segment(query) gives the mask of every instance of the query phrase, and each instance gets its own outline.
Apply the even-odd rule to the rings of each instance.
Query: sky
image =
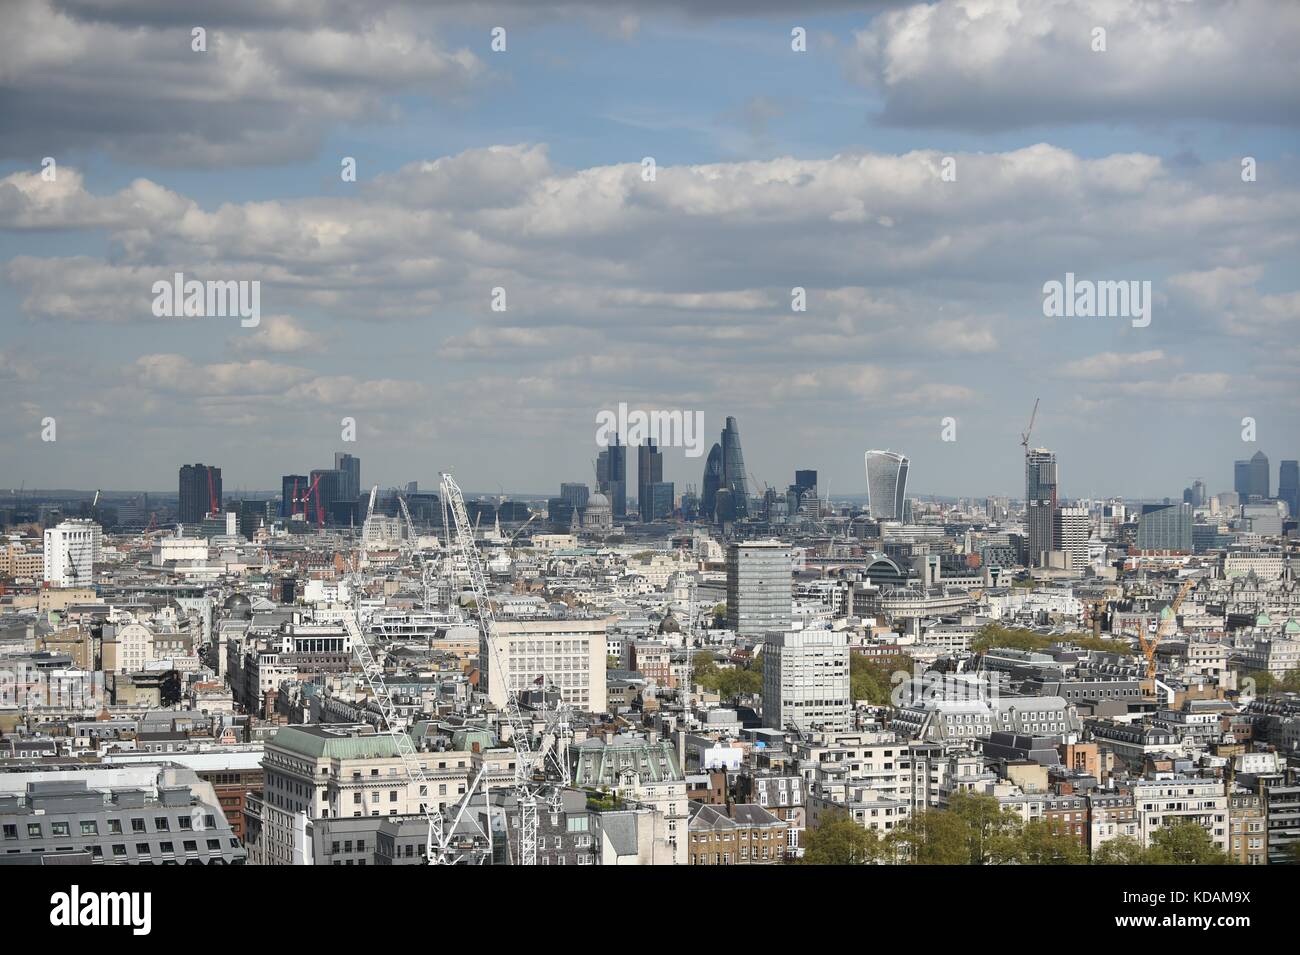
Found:
[[[1277,0],[939,0],[935,3],[756,0],[436,2],[365,0],[231,0],[200,13],[167,0],[0,0],[0,486],[174,489],[180,463],[220,464],[226,491],[278,488],[280,475],[329,466],[336,450],[361,457],[363,485],[434,484],[443,469],[472,489],[555,494],[561,481],[593,481],[598,414],[618,407],[702,414],[707,447],[735,415],[754,482],[785,488],[797,468],[815,468],[832,496],[864,493],[863,451],[889,447],[911,457],[910,494],[1023,495],[1022,433],[1039,398],[1031,443],[1057,451],[1064,497],[1176,498],[1197,477],[1213,492],[1232,488],[1232,461],[1262,450],[1273,461],[1300,457],[1300,165],[1300,4]],[[154,286],[180,272],[189,280],[260,283],[258,325],[228,316],[156,316]],[[1044,315],[1044,284],[1076,280],[1150,283],[1150,319]],[[666,447],[664,479],[699,488],[705,459]]]

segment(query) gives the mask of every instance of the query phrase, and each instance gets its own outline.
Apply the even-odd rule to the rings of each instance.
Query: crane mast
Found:
[[[442,500],[450,512],[454,526],[455,552],[459,552],[463,559],[475,601],[485,646],[490,658],[489,679],[503,680],[505,691],[503,714],[510,727],[512,744],[515,750],[515,787],[519,809],[520,865],[537,865],[537,794],[532,784],[532,773],[538,757],[531,748],[530,727],[524,721],[519,705],[517,691],[510,681],[509,673],[496,639],[495,626],[482,560],[475,542],[473,525],[469,521],[462,490],[449,473],[441,473]],[[448,527],[449,536],[454,532]]]

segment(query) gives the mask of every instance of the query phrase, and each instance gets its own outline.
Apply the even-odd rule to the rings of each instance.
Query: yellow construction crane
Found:
[[[1155,655],[1156,649],[1163,638],[1177,626],[1177,613],[1184,599],[1196,583],[1196,579],[1188,578],[1181,586],[1174,600],[1167,609],[1168,613],[1162,613],[1154,636],[1148,638],[1142,627],[1137,634],[1142,651],[1147,661],[1147,680],[1150,691],[1154,691],[1156,668]]]

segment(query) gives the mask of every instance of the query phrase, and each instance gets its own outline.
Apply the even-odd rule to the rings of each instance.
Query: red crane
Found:
[[[210,509],[209,514],[216,517],[219,513],[219,504],[215,490],[213,476],[211,468],[207,468],[206,471],[210,501]]]

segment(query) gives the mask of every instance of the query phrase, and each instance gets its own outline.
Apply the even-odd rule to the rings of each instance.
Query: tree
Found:
[[[1096,865],[1140,865],[1144,863],[1146,853],[1140,842],[1131,836],[1118,836],[1104,842],[1093,854],[1092,863]]]
[[[1195,822],[1185,820],[1157,830],[1152,834],[1151,843],[1144,860],[1145,864],[1160,865],[1217,865],[1226,864],[1230,861],[1227,855],[1216,846],[1207,831]]]
[[[911,864],[928,865],[963,865],[970,861],[970,836],[966,822],[955,813],[941,810],[927,810],[916,814],[895,828],[888,837],[889,845],[895,854]]]
[[[807,833],[805,851],[801,864],[814,865],[860,865],[874,863],[880,856],[882,847],[877,833],[858,824],[845,810],[833,810],[823,817],[820,825]]]
[[[892,674],[899,670],[911,672],[912,660],[902,654],[876,660],[867,657],[861,654],[850,652],[850,690],[852,700],[867,700],[871,705],[882,706],[890,704],[892,688]]]
[[[979,629],[971,641],[971,650],[977,653],[983,653],[994,647],[1003,647],[1030,651],[1045,649],[1051,645],[1053,639],[1022,628],[1007,628],[995,623],[989,623]]]
[[[1013,841],[1014,849],[1012,858],[1021,864],[1036,865],[1082,865],[1088,862],[1087,851],[1076,838],[1059,831],[1047,820],[1032,820],[1023,826]]]
[[[970,864],[999,864],[1014,856],[1016,852],[1014,843],[1020,829],[1020,819],[1012,811],[1003,808],[995,796],[962,791],[952,794],[948,809],[963,820],[967,828],[968,859]]]

